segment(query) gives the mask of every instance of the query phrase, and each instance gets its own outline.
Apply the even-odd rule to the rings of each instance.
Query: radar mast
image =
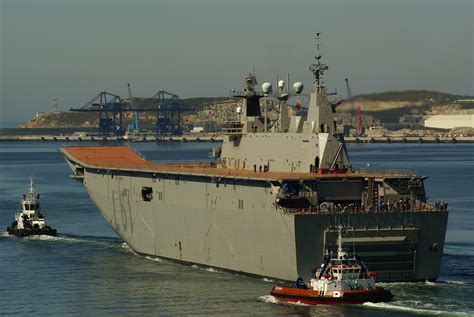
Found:
[[[313,82],[317,87],[321,87],[322,77],[324,73],[328,68],[329,67],[325,64],[321,63],[322,53],[321,55],[320,49],[321,45],[321,41],[320,37],[321,33],[317,31],[316,36],[316,54],[314,57],[316,61],[316,62],[310,65],[309,65],[308,69],[313,73],[314,77]]]

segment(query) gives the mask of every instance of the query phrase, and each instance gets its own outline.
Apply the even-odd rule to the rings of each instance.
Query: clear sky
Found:
[[[265,81],[274,81],[277,75],[285,78],[289,72],[293,81],[300,80],[309,88],[312,76],[307,69],[314,55],[314,32],[321,31],[323,38],[323,57],[329,68],[324,82],[345,96],[344,78],[349,77],[354,94],[405,89],[427,89],[459,94],[474,94],[474,41],[473,36],[474,0],[353,0],[309,1],[291,0],[281,1],[181,0],[159,1],[127,0],[0,0],[0,121],[25,121],[39,111],[52,110],[51,97],[58,96],[60,110],[81,106],[103,89],[127,97],[127,82],[131,83],[134,96],[150,97],[161,88],[184,97],[213,96],[226,96],[232,88],[241,89],[243,76],[255,67],[259,84]]]

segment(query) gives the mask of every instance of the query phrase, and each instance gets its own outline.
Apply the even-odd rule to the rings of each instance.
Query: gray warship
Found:
[[[144,159],[127,146],[95,147],[63,147],[61,151],[72,171],[72,177],[83,183],[92,200],[111,227],[131,248],[140,254],[186,263],[218,268],[250,275],[286,280],[311,278],[314,263],[320,263],[325,256],[337,250],[338,225],[345,228],[342,243],[345,249],[363,259],[369,270],[377,272],[378,281],[414,281],[437,280],[440,270],[448,217],[447,203],[428,203],[424,185],[425,177],[411,172],[357,171],[352,168],[342,134],[336,130],[336,109],[341,100],[330,100],[322,78],[328,67],[322,63],[318,38],[316,59],[309,68],[315,77],[311,91],[304,94],[302,83],[296,82],[290,92],[280,80],[274,93],[270,83],[263,83],[261,93],[256,88],[256,77],[251,74],[246,77],[243,91],[233,93],[243,101],[233,117],[222,124],[223,142],[221,147],[213,151],[216,157],[215,162],[160,164]],[[292,97],[309,98],[308,106],[295,112],[287,100]],[[264,100],[272,98],[279,113],[274,119],[268,118]]]

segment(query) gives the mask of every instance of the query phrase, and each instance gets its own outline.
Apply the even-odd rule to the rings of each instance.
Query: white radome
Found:
[[[272,84],[268,82],[266,82],[262,84],[262,90],[264,94],[270,94],[272,91]]]
[[[285,87],[285,81],[284,80],[280,80],[278,83],[278,87],[282,88]]]
[[[303,91],[304,87],[303,83],[299,82],[295,82],[293,86],[294,91],[297,93],[301,93]]]
[[[242,111],[242,108],[240,106],[236,108],[236,111],[239,115]]]

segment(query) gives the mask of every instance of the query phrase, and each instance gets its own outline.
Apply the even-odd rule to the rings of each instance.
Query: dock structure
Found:
[[[73,135],[0,135],[0,142],[88,142],[176,142],[221,142],[224,138],[220,135],[193,135],[185,134],[178,136],[165,136],[153,134],[143,134],[131,141],[126,139],[122,136],[112,135],[87,135],[83,136]],[[384,137],[345,137],[345,143],[474,143],[474,136],[443,137],[421,136],[418,137],[390,136]]]

